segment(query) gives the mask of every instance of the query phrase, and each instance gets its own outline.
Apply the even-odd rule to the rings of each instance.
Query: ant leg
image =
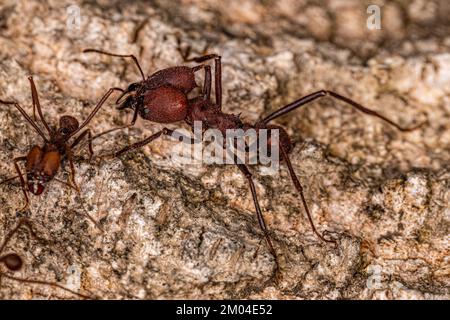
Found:
[[[222,82],[221,61],[221,56],[217,55],[214,57],[215,61],[215,91],[216,103],[217,107],[221,110],[222,106]]]
[[[68,136],[67,135],[67,139],[68,139],[73,136],[77,133],[81,131],[81,129],[87,125],[92,119],[102,106],[108,98],[114,91],[118,91],[123,92],[123,89],[114,87],[108,90],[97,104],[96,106],[93,110],[80,126]]]
[[[222,106],[222,82],[221,61],[221,56],[220,56],[216,54],[208,54],[210,55],[206,55],[187,59],[188,58],[183,58],[188,62],[195,62],[200,63],[209,60],[214,59],[215,63],[215,99],[216,105],[220,110]]]
[[[276,272],[278,273],[279,270],[278,257],[274,248],[272,244],[271,238],[264,219],[257,197],[256,189],[253,180],[251,172],[248,170],[247,166],[241,163],[236,162],[236,164],[241,172],[242,172],[247,179],[249,184],[252,195],[255,208],[258,222],[260,227],[263,232],[266,241],[268,246],[271,253],[275,259],[276,265]]]
[[[32,237],[36,240],[42,242],[47,242],[49,241],[38,236],[36,231],[34,229],[29,219],[27,218],[21,218],[16,226],[16,227],[7,234],[1,246],[0,247],[0,254],[4,249],[7,245],[10,240],[13,236],[22,226],[23,225],[28,229]]]
[[[208,65],[203,65],[203,64],[192,68],[193,72],[195,72],[201,69],[202,68],[204,68],[205,72],[203,90],[203,98],[204,100],[208,100],[210,99],[211,89],[211,67]]]
[[[13,236],[19,229],[24,223],[30,231],[34,238],[35,236],[36,238],[36,234],[32,228],[31,225],[27,219],[20,219],[20,220],[14,229],[9,232],[6,236],[1,246],[0,247],[0,253],[2,253],[4,249],[7,245],[10,240]],[[1,258],[0,260],[1,262]]]
[[[4,184],[8,182],[16,179],[19,178],[19,175],[18,175],[11,177],[4,180],[0,182],[0,185]]]
[[[73,189],[74,190],[78,192],[78,191],[74,186],[67,182],[60,180],[56,178],[53,178],[52,180],[62,184],[68,187]]]
[[[130,123],[130,124],[110,129],[107,130],[96,135],[91,138],[91,142],[92,141],[104,135],[115,131],[125,129],[134,126],[134,125],[137,120],[138,115],[138,111],[139,110],[135,109],[133,115],[133,117]]]
[[[21,106],[16,102],[10,101],[6,101],[0,100],[0,104],[10,105],[14,105],[16,107],[26,120],[36,131],[43,139],[45,142],[49,142],[49,141],[45,136],[44,134],[34,121],[31,119]]]
[[[75,168],[73,162],[72,151],[70,147],[66,145],[65,150],[66,148],[66,152],[68,159],[69,163],[71,172],[70,176],[70,180],[71,180],[73,186],[78,193],[80,193],[80,190],[75,180]]]
[[[16,157],[18,158],[14,158],[13,163],[14,161],[14,165],[21,183],[21,186],[25,199],[26,202],[24,206],[19,212],[24,212],[28,210],[29,204],[29,199],[26,187],[26,184],[21,172],[20,168],[18,164],[19,161],[26,161],[27,158],[25,157]]]
[[[270,114],[258,123],[266,124],[271,121],[292,111],[302,106],[319,98],[326,96],[330,96],[341,101],[345,102],[352,107],[364,113],[381,119],[386,122],[395,127],[399,130],[405,132],[414,130],[422,126],[424,123],[409,128],[405,128],[377,112],[367,108],[356,102],[346,97],[340,95],[334,92],[325,90],[321,90],[303,97],[289,104]]]
[[[100,50],[94,49],[87,49],[83,50],[83,53],[93,52],[106,55],[117,57],[126,58],[132,58],[140,73],[142,77],[143,81],[145,81],[145,76],[139,63],[137,59],[134,55],[126,55],[116,54]]]
[[[42,112],[36,87],[32,76],[29,76],[28,79],[30,83],[32,96],[33,112],[34,121],[36,121],[36,114],[35,109],[37,108],[38,113],[41,120],[47,130],[47,131],[51,136],[52,132],[52,131],[47,123],[44,118]]]
[[[184,56],[183,59],[186,62],[194,62],[199,63],[213,59],[220,58],[221,57],[216,54],[208,54],[206,55],[191,58],[187,58],[187,55]]]
[[[167,135],[171,136],[176,131],[166,128],[164,128],[160,131],[159,131],[152,135],[139,142],[135,143],[120,150],[110,155],[103,156],[106,157],[117,157],[125,153],[130,151],[135,150],[144,146],[163,135]],[[197,141],[193,138],[183,135],[182,135],[178,138],[183,138],[183,141],[190,140],[190,144],[195,144]]]
[[[58,284],[59,283],[45,281],[41,280],[37,280],[22,278],[17,277],[8,275],[4,273],[0,273],[0,278],[3,276],[8,279],[13,280],[24,283],[35,284],[45,285],[61,289],[84,299],[90,299],[88,300],[96,299],[96,297],[91,297],[77,292]]]
[[[87,129],[81,133],[74,141],[69,148],[72,149],[78,145],[87,134],[88,137],[88,144],[89,158],[89,162],[92,158],[94,153],[93,151],[92,142],[92,135],[90,129]]]
[[[140,148],[144,146],[163,135],[172,135],[174,131],[170,129],[164,128],[160,131],[159,131],[152,135],[139,142],[133,144],[122,149],[118,151],[113,154],[114,157],[117,157],[127,152]]]
[[[283,159],[285,160],[292,180],[295,187],[300,195],[307,217],[310,223],[311,227],[313,231],[322,241],[330,243],[334,243],[336,247],[337,246],[337,242],[333,240],[328,240],[323,237],[317,230],[315,226],[306,201],[301,183],[300,183],[296,174],[294,170],[288,155],[284,148],[280,147]]]
[[[204,93],[203,91],[204,100],[210,100],[211,88],[211,67],[208,65],[206,65],[205,68],[205,75],[203,89]]]

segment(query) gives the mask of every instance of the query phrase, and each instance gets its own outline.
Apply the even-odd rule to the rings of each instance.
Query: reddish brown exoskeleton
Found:
[[[103,97],[85,121],[80,125],[76,118],[66,115],[61,116],[59,120],[59,126],[55,128],[50,127],[45,120],[43,116],[36,88],[32,77],[30,75],[29,79],[31,87],[33,110],[37,109],[39,117],[48,134],[48,138],[40,128],[17,102],[0,100],[0,104],[11,105],[15,106],[27,121],[44,140],[44,146],[33,146],[26,156],[14,158],[13,160],[17,175],[2,182],[0,184],[19,178],[21,183],[22,188],[26,203],[20,211],[22,212],[27,210],[29,206],[28,191],[35,195],[40,195],[45,190],[46,184],[54,178],[59,169],[62,161],[66,156],[70,164],[71,174],[71,182],[67,183],[57,180],[79,191],[75,181],[75,170],[72,158],[72,149],[85,137],[91,138],[91,133],[89,129],[84,130],[70,145],[68,141],[88,124],[112,92],[120,89],[114,88],[110,89]],[[17,163],[21,161],[25,162],[26,179],[25,180]],[[93,153],[91,144],[89,144],[89,150],[91,157]]]
[[[361,105],[353,100],[331,91],[321,90],[301,98],[279,109],[254,124],[243,122],[238,115],[223,113],[222,108],[221,57],[215,54],[211,54],[200,57],[184,60],[199,63],[209,60],[214,59],[215,63],[215,101],[210,100],[212,80],[210,66],[201,64],[192,68],[181,66],[164,69],[157,72],[146,78],[136,58],[132,55],[120,55],[93,49],[88,49],[83,52],[95,52],[112,56],[133,59],[141,74],[142,81],[130,84],[116,102],[121,110],[128,108],[135,111],[131,125],[135,123],[138,114],[144,119],[159,123],[171,123],[182,121],[193,127],[195,121],[199,121],[205,129],[217,129],[225,135],[226,129],[253,129],[257,132],[264,129],[268,130],[269,137],[272,130],[278,130],[279,138],[276,143],[282,159],[287,166],[291,178],[300,198],[313,231],[322,241],[330,243],[338,243],[333,239],[327,239],[317,231],[312,219],[304,194],[302,186],[296,175],[288,155],[293,149],[293,145],[286,131],[280,126],[269,124],[269,122],[319,98],[327,96],[337,99],[366,114],[379,118],[402,131],[410,131],[420,127],[404,128],[382,115]],[[248,181],[252,195],[259,225],[264,235],[270,251],[275,258],[278,267],[277,257],[258,200],[255,186],[251,172],[243,162],[235,159],[235,163]],[[171,135],[173,130],[165,128],[139,142],[133,144],[115,152],[113,156],[118,156],[126,152],[139,148],[164,135]],[[201,95],[190,99],[186,96],[197,86],[195,82],[194,73],[204,67],[205,73],[203,91]],[[274,142],[269,138],[268,143],[268,150]],[[124,101],[120,100],[127,95]],[[111,132],[116,128],[103,133]]]

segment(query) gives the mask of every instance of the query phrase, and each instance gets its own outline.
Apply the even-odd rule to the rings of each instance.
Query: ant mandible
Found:
[[[118,88],[111,88],[102,98],[84,122],[80,126],[77,119],[71,116],[64,115],[59,118],[59,127],[55,128],[51,128],[44,119],[41,108],[37,91],[32,76],[28,77],[30,82],[32,98],[34,122],[25,111],[17,102],[0,100],[0,104],[10,105],[14,105],[28,122],[42,138],[45,141],[43,146],[33,146],[26,156],[17,157],[13,159],[14,164],[17,175],[0,183],[0,185],[9,181],[19,178],[25,199],[26,203],[20,212],[26,211],[29,206],[28,191],[35,195],[40,195],[45,189],[46,184],[53,179],[79,191],[79,189],[75,181],[75,169],[72,157],[72,149],[77,145],[87,136],[89,140],[89,148],[90,158],[93,154],[92,146],[90,142],[91,133],[89,129],[84,130],[71,144],[67,144],[70,139],[88,124],[110,95],[117,90],[122,91]],[[72,183],[67,183],[54,178],[65,155],[67,156],[70,166]],[[48,138],[37,124],[35,111],[37,109],[39,117],[49,136]],[[19,160],[25,162],[26,176],[26,182],[22,174],[18,164]]]
[[[24,262],[22,258],[18,254],[14,252],[10,253],[2,254],[11,238],[17,233],[22,226],[26,227],[29,231],[31,236],[35,239],[41,241],[46,241],[38,237],[31,224],[29,220],[25,218],[21,218],[18,223],[16,227],[7,234],[0,248],[0,265],[2,264],[6,267],[9,272],[17,272],[21,270],[23,266]],[[70,293],[78,296],[85,299],[92,299],[92,297],[79,293],[54,282],[24,278],[11,275],[4,272],[0,272],[0,285],[1,283],[1,278],[4,277],[8,279],[24,283],[34,284],[45,285],[61,289]]]
[[[318,232],[315,226],[304,194],[303,188],[294,170],[288,154],[294,149],[288,133],[280,126],[268,123],[319,98],[327,96],[341,101],[363,113],[376,117],[388,123],[403,132],[411,131],[423,125],[405,128],[377,112],[367,108],[348,98],[332,91],[322,90],[307,95],[273,112],[254,124],[243,122],[238,115],[223,113],[222,108],[221,56],[214,54],[210,54],[189,59],[183,54],[184,61],[201,63],[214,58],[215,64],[215,101],[211,101],[211,66],[201,64],[192,68],[184,66],[173,67],[160,70],[146,78],[135,55],[122,55],[94,49],[87,49],[83,52],[94,52],[110,56],[133,59],[142,76],[142,81],[130,84],[116,102],[119,110],[126,109],[133,109],[134,113],[131,125],[135,123],[138,114],[146,120],[161,123],[171,123],[182,121],[193,127],[194,122],[200,121],[205,129],[216,129],[225,134],[227,129],[255,129],[258,134],[261,129],[267,129],[269,137],[271,130],[279,130],[278,150],[280,150],[281,158],[286,164],[292,181],[299,195],[313,232],[324,242],[337,244],[336,240],[326,238]],[[258,222],[271,253],[275,257],[276,266],[278,271],[278,260],[260,207],[252,174],[245,164],[235,160],[235,164],[248,181],[251,191]],[[130,145],[114,153],[116,157],[126,152],[139,148],[164,135],[171,135],[174,131],[167,128],[163,129],[139,142]],[[205,69],[203,92],[200,96],[190,99],[186,95],[196,87],[194,73],[202,68]],[[268,138],[268,151],[272,142]],[[103,132],[107,133],[121,128],[117,128]],[[121,99],[126,95],[128,95],[122,103]]]

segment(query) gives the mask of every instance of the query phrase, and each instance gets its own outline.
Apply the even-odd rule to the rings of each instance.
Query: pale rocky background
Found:
[[[77,182],[82,188],[80,195],[54,181],[40,197],[31,196],[30,219],[45,243],[34,240],[24,228],[17,233],[3,253],[16,251],[25,259],[25,267],[14,276],[55,282],[93,297],[119,299],[226,298],[279,299],[446,299],[450,297],[449,233],[450,211],[450,2],[445,0],[429,1],[274,0],[198,1],[192,0],[125,3],[121,1],[0,1],[0,98],[17,100],[31,113],[31,97],[27,75],[34,75],[47,120],[55,124],[60,114],[70,114],[82,119],[110,86],[124,86],[140,78],[134,66],[127,61],[80,52],[90,47],[137,55],[146,73],[183,63],[177,49],[177,37],[184,46],[191,45],[194,55],[212,51],[223,56],[224,109],[253,121],[295,99],[319,89],[331,89],[348,96],[406,126],[427,119],[429,123],[414,132],[402,133],[374,118],[365,116],[332,99],[322,99],[277,121],[286,127],[296,144],[291,159],[306,190],[306,196],[319,231],[330,230],[340,241],[338,248],[320,242],[312,232],[284,165],[278,175],[264,175],[262,168],[254,167],[260,201],[280,257],[283,279],[274,282],[274,261],[267,249],[258,226],[246,180],[234,166],[184,166],[169,158],[175,143],[166,139],[115,160],[89,160],[85,147],[77,150]],[[15,174],[11,158],[26,154],[32,144],[42,142],[14,108],[0,106],[0,180]],[[0,285],[0,299],[78,299],[73,294],[48,286],[21,283],[2,277]],[[104,154],[155,133],[161,126],[139,120],[135,128],[105,136],[94,143],[95,154]],[[17,224],[16,210],[24,203],[18,182],[0,186],[0,239]],[[111,100],[89,126],[97,133],[126,122],[131,114],[115,111]],[[366,29],[367,5],[377,3],[382,8],[382,30]],[[67,8],[75,4],[80,8],[81,18],[77,26]],[[66,165],[57,177],[66,180],[68,173]],[[103,232],[86,217],[86,212],[97,221]]]

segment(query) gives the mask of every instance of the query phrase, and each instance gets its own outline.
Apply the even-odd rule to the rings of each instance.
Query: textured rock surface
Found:
[[[273,281],[274,262],[265,245],[255,219],[253,205],[246,181],[234,166],[183,166],[170,159],[174,141],[160,140],[138,152],[110,161],[88,160],[86,149],[77,149],[77,181],[82,190],[80,195],[55,181],[41,197],[31,197],[31,221],[41,237],[52,241],[43,243],[32,238],[24,228],[15,235],[4,252],[17,251],[27,263],[15,276],[56,282],[73,290],[103,298],[273,298],[288,299],[385,298],[448,299],[450,295],[449,242],[450,202],[450,74],[449,1],[369,1],[382,5],[382,30],[369,31],[366,27],[367,4],[360,1],[230,1],[167,1],[123,6],[119,1],[79,4],[81,19],[78,27],[73,25],[72,12],[66,10],[73,2],[4,1],[0,5],[0,98],[17,100],[30,112],[31,98],[27,76],[33,73],[47,120],[55,124],[60,113],[86,117],[101,95],[111,86],[123,86],[140,79],[134,67],[125,61],[80,52],[90,47],[138,55],[145,72],[183,63],[177,51],[177,39],[192,46],[194,53],[202,53],[206,46],[223,56],[224,110],[239,113],[250,122],[307,93],[324,88],[345,94],[405,125],[428,119],[427,125],[411,133],[402,133],[374,118],[364,116],[335,101],[325,98],[280,120],[297,143],[291,158],[305,188],[307,199],[319,230],[329,229],[341,242],[337,249],[320,242],[311,231],[286,169],[271,177],[255,166],[258,194],[281,261],[283,279],[278,284]],[[11,158],[25,154],[33,143],[41,143],[39,137],[12,107],[0,106],[0,180],[15,174]],[[2,277],[0,287],[0,298],[77,298],[70,293],[48,286],[22,283]],[[0,186],[0,240],[17,224],[16,210],[24,203],[18,182]],[[96,140],[94,150],[99,155],[147,136],[162,127],[139,120],[137,127]],[[126,122],[130,115],[120,114],[109,103],[89,125],[96,133]],[[86,217],[87,213],[97,221],[103,232]],[[67,167],[57,177],[67,179]]]

